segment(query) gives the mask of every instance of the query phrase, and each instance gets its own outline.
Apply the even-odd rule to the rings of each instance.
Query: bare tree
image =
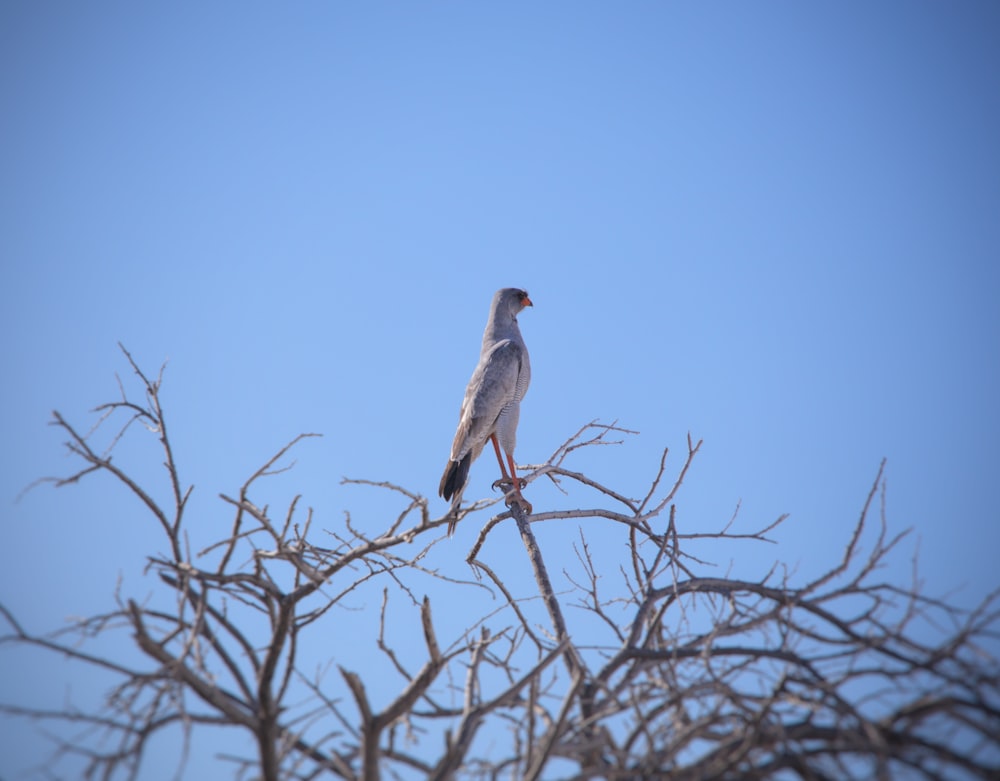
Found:
[[[545,478],[594,505],[527,514],[517,501],[488,518],[467,558],[476,578],[465,579],[428,563],[449,517],[431,517],[426,498],[393,484],[346,480],[393,494],[401,508],[372,536],[347,517],[323,529],[297,497],[278,514],[260,500],[268,477],[288,468],[289,453],[307,433],[282,448],[221,503],[229,511],[224,533],[192,553],[186,511],[191,491],[180,479],[160,398],[162,376],[147,376],[125,352],[143,397],[136,402],[120,381],[121,398],[97,408],[98,423],[85,435],[56,412],[54,417],[80,467],[67,477],[48,479],[58,487],[104,472],[137,497],[162,534],[166,552],[147,558],[160,588],[145,602],[119,596],[111,610],[44,637],[27,632],[7,607],[1,644],[42,648],[101,670],[116,681],[100,707],[51,710],[6,703],[6,713],[79,727],[76,737],[61,740],[48,773],[57,777],[60,759],[82,758],[87,778],[139,778],[152,739],[161,733],[222,727],[247,734],[247,755],[229,757],[235,778],[287,779],[336,778],[691,779],[1000,778],[1000,667],[993,655],[999,618],[994,594],[970,611],[923,595],[917,586],[882,582],[879,571],[904,535],[890,535],[884,517],[881,467],[839,560],[820,576],[798,582],[777,565],[759,581],[718,576],[694,550],[735,542],[759,545],[784,518],[751,533],[737,533],[730,521],[712,533],[680,533],[676,496],[701,443],[690,440],[677,476],[667,478],[665,450],[644,497],[635,500],[570,467],[581,450],[612,443],[629,432],[615,425],[587,424],[526,476],[529,482]],[[623,553],[612,572],[599,562],[583,531],[574,543],[579,565],[568,591],[556,593],[532,526],[566,519],[620,527]],[[154,434],[166,468],[167,491],[140,484],[110,451],[131,432]],[[311,672],[302,666],[306,649],[329,649],[330,657],[359,642],[377,649],[396,682],[361,668]],[[533,594],[506,573],[509,563],[486,555],[489,536],[514,520],[534,576]],[[381,606],[372,637],[338,633],[339,609],[363,592]],[[441,638],[438,605],[470,604],[469,594],[489,591],[500,607],[467,617],[456,637]],[[124,635],[142,654],[91,653],[88,638]],[[459,510],[463,516],[482,515],[496,500],[478,502]],[[393,610],[414,614],[403,635],[394,627]],[[93,440],[112,426],[108,448],[102,451]],[[422,595],[433,582],[437,603]]]

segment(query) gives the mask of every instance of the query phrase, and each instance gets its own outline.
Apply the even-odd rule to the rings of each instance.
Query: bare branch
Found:
[[[289,781],[331,776],[344,779],[425,778],[722,779],[997,778],[1000,774],[1000,592],[988,595],[971,611],[924,593],[915,568],[909,584],[886,581],[886,564],[899,554],[907,533],[892,532],[886,518],[883,461],[846,543],[828,569],[794,578],[780,561],[764,565],[759,577],[738,578],[712,562],[721,544],[759,547],[787,516],[737,532],[736,517],[687,523],[678,497],[702,443],[688,434],[684,462],[668,477],[669,450],[664,447],[640,500],[593,477],[573,463],[586,448],[623,444],[634,431],[594,421],[578,429],[526,478],[549,477],[566,498],[535,513],[516,498],[486,519],[467,558],[478,580],[460,579],[461,555],[439,531],[452,516],[433,517],[424,495],[389,482],[345,478],[341,484],[379,491],[395,505],[383,517],[357,524],[348,511],[334,521],[305,505],[306,491],[271,513],[265,478],[292,470],[291,450],[312,433],[296,436],[217,503],[220,518],[192,529],[184,515],[192,489],[181,481],[161,402],[164,370],[148,376],[122,347],[132,375],[117,381],[119,397],[98,407],[87,435],[54,412],[75,466],[68,477],[45,479],[58,488],[105,471],[140,501],[168,551],[145,559],[152,589],[142,601],[115,594],[116,607],[45,635],[30,634],[7,607],[0,605],[0,652],[19,647],[54,653],[110,680],[103,703],[55,708],[11,701],[0,712],[50,726],[56,753],[51,766],[74,757],[90,779],[138,778],[152,736],[168,733],[181,736],[181,766],[193,731],[224,725],[247,736],[247,754],[224,757],[237,778]],[[121,442],[151,434],[167,474],[164,485],[141,485],[127,464],[113,459]],[[517,565],[485,543],[513,518],[533,577],[517,580]],[[575,522],[573,545],[543,551],[531,525]],[[366,663],[349,671],[342,658],[369,644],[399,680],[395,688]],[[482,516],[500,500],[491,497],[459,508],[459,516]],[[302,669],[318,650],[328,653],[314,672]]]

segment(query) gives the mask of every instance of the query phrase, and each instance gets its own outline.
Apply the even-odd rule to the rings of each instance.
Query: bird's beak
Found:
[[[525,296],[523,300],[523,305],[526,306],[533,306],[533,302],[531,301],[529,297]]]

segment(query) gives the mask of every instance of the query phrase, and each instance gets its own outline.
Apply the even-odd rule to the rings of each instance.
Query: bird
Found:
[[[468,384],[460,410],[458,425],[447,464],[440,482],[439,495],[451,503],[452,516],[447,535],[452,536],[457,522],[457,512],[468,477],[471,464],[480,454],[488,439],[492,442],[500,467],[502,478],[493,485],[511,485],[513,495],[531,512],[531,507],[520,494],[525,482],[516,476],[514,453],[520,405],[529,385],[531,373],[528,352],[519,328],[517,316],[524,308],[533,304],[526,290],[515,288],[502,288],[494,294],[482,342],[480,357]]]

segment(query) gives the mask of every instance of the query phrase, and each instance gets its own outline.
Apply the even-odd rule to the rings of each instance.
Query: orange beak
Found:
[[[533,302],[531,301],[529,297],[525,296],[523,300],[523,305],[526,306],[533,306]]]

